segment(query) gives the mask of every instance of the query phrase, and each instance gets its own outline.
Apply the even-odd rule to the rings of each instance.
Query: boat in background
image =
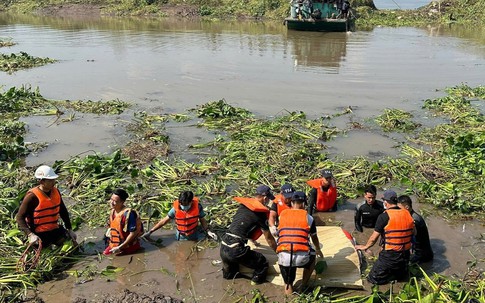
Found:
[[[355,17],[351,10],[349,0],[323,0],[314,2],[310,0],[291,0],[291,6],[290,17],[286,18],[284,22],[289,30],[311,31],[343,32],[355,30]]]

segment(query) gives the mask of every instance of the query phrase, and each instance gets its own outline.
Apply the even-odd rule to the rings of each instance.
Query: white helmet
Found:
[[[35,172],[35,177],[38,179],[54,179],[58,178],[58,176],[51,167],[50,167],[46,165],[41,165],[43,166],[38,167]]]

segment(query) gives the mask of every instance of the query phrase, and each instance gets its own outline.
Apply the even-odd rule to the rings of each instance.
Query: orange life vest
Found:
[[[269,209],[257,200],[257,199],[253,198],[237,197],[232,198],[239,203],[243,204],[245,206],[252,211],[257,212],[261,212],[265,213],[268,218],[269,216]],[[249,236],[250,240],[256,240],[263,234],[261,228],[257,228],[253,230]]]
[[[200,215],[199,210],[199,199],[195,196],[192,201],[192,204],[189,210],[185,211],[180,208],[180,202],[177,200],[174,201],[173,206],[175,210],[175,219],[176,227],[179,233],[184,236],[188,236],[194,233],[198,227],[198,223]]]
[[[109,246],[112,248],[121,245],[125,241],[129,234],[127,221],[132,211],[136,213],[136,211],[129,208],[125,208],[125,209],[117,214],[116,215],[115,210],[112,210],[110,217],[110,241]],[[138,243],[138,236],[142,235],[143,229],[141,219],[137,213],[136,226],[136,231],[137,236],[136,240],[127,247],[123,247],[126,249]]]
[[[45,232],[53,230],[59,228],[58,222],[60,209],[61,197],[58,189],[54,187],[51,191],[49,196],[38,187],[33,188],[29,191],[34,194],[38,198],[39,202],[38,206],[35,209],[33,215],[33,225],[32,227],[36,233],[41,232]]]
[[[389,215],[389,220],[388,224],[384,227],[384,250],[403,251],[409,250],[411,247],[411,240],[413,235],[414,225],[414,221],[410,213],[405,209],[391,208],[384,211]]]
[[[322,212],[327,211],[333,208],[336,202],[337,196],[337,188],[331,185],[330,185],[328,190],[326,192],[322,190],[321,185],[322,187],[322,178],[307,181],[308,185],[317,190],[316,205],[316,210]]]
[[[277,210],[278,216],[280,216],[282,211],[286,209],[290,209],[291,207],[292,206],[288,206],[284,201],[284,196],[281,194],[279,194],[275,196],[275,201],[277,205]]]
[[[277,248],[276,252],[286,251],[289,252],[307,252],[310,250],[309,237],[310,228],[307,217],[308,215],[307,211],[303,209],[289,209],[282,212],[279,218]]]

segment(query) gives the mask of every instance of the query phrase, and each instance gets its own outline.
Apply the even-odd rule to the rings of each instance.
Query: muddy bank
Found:
[[[183,301],[166,296],[162,294],[155,294],[151,296],[137,293],[125,289],[119,294],[108,295],[104,298],[97,299],[93,300],[90,300],[78,298],[73,301],[75,303],[85,303],[89,302],[104,303],[120,303],[124,302],[143,303],[182,303]]]

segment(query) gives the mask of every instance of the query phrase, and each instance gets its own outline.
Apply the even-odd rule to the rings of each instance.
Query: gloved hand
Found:
[[[72,240],[75,241],[76,241],[77,237],[77,236],[72,230],[68,230],[68,233]]]
[[[150,238],[150,237],[152,233],[153,232],[150,231],[146,232],[140,237],[146,239]]]
[[[29,244],[32,244],[38,242],[40,239],[36,234],[32,233],[31,232],[28,236]]]
[[[218,240],[218,236],[213,232],[209,230],[207,230],[207,235],[211,238],[216,241]]]
[[[273,236],[274,237],[276,238],[278,235],[277,227],[275,226],[270,226],[269,228],[270,232]]]
[[[115,246],[117,247],[113,247],[110,251],[110,253],[116,254],[121,253],[121,251],[120,246]]]

